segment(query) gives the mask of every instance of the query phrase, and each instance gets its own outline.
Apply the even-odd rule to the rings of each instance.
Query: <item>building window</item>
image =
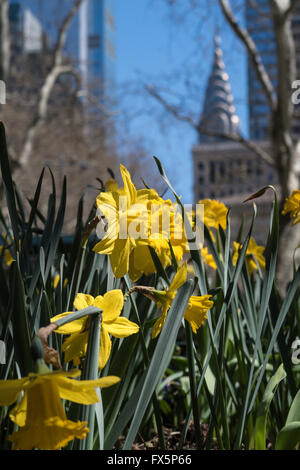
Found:
[[[100,46],[100,36],[98,35],[89,35],[88,38],[88,47],[91,49],[99,48]]]
[[[215,162],[210,162],[210,181],[211,183],[215,183]]]
[[[222,179],[225,177],[226,171],[226,167],[224,162],[220,162],[219,167],[220,175]]]

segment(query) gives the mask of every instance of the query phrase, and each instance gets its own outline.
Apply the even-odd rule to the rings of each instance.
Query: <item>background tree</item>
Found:
[[[148,184],[154,183],[152,176],[154,165],[151,152],[147,155],[144,141],[128,136],[124,123],[127,118],[122,121],[123,110],[114,105],[116,111],[112,111],[105,96],[101,103],[93,92],[93,83],[89,88],[89,93],[83,90],[80,75],[71,57],[66,55],[65,48],[68,33],[72,22],[84,0],[73,0],[65,17],[53,19],[53,27],[56,31],[56,37],[51,42],[44,40],[43,50],[35,53],[14,52],[12,32],[9,27],[9,0],[0,0],[0,79],[5,81],[7,88],[6,105],[0,108],[1,117],[6,127],[13,176],[19,190],[24,191],[27,197],[32,197],[32,189],[35,185],[44,166],[50,167],[57,181],[59,194],[64,175],[67,176],[68,199],[64,230],[68,233],[72,231],[76,222],[75,208],[80,197],[85,193],[85,216],[89,213],[90,207],[101,187],[110,176],[108,168],[119,178],[119,161],[128,166],[132,172],[133,178],[139,186],[144,186],[140,176],[143,175]],[[48,197],[46,184],[41,199],[41,210],[47,211]],[[119,99],[116,91],[116,103]],[[99,89],[99,82],[94,85]],[[51,179],[48,173],[49,186]]]

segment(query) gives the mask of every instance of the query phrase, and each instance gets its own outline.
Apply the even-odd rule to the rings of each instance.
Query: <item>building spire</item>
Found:
[[[217,29],[214,40],[215,47],[214,50],[214,58],[211,73],[208,80],[202,113],[200,120],[200,126],[205,129],[225,134],[235,135],[239,133],[239,118],[235,113],[235,109],[228,75],[225,69],[225,65],[223,61],[223,53],[221,47],[221,39]],[[199,142],[216,142],[221,140],[220,138],[212,137],[200,133],[199,138]]]

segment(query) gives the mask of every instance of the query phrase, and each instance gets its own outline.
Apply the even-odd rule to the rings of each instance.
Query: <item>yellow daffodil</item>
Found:
[[[248,246],[246,253],[246,263],[250,276],[253,272],[253,271],[258,269],[257,262],[261,269],[265,269],[265,259],[263,255],[264,250],[264,246],[258,246],[255,241],[253,237],[251,237]],[[236,265],[239,254],[242,247],[238,242],[234,242],[234,250],[232,260],[234,265]]]
[[[53,285],[54,289],[56,289],[60,281],[60,274],[58,273],[56,273],[53,279]],[[68,281],[67,277],[66,279],[65,277],[63,284],[64,288],[67,285]]]
[[[125,318],[120,316],[124,301],[123,295],[121,290],[117,289],[108,292],[102,296],[100,295],[95,298],[90,295],[80,293],[75,297],[74,306],[78,311],[91,306],[95,306],[102,310],[99,358],[99,369],[103,369],[109,358],[112,343],[109,335],[119,338],[127,337],[139,331],[139,326],[135,323]],[[86,355],[89,330],[89,315],[66,324],[55,330],[56,333],[70,335],[63,344],[62,349],[65,354],[65,362],[73,361],[75,365],[80,364],[80,359]],[[66,312],[52,318],[50,322],[54,323],[59,319],[73,312]]]
[[[127,272],[134,282],[143,274],[149,274],[156,271],[148,246],[154,249],[164,268],[172,263],[171,253],[169,243],[171,243],[174,255],[177,260],[181,260],[183,256],[187,251],[187,242],[182,228],[181,217],[177,210],[177,205],[168,200],[163,200],[154,189],[137,190],[133,184],[128,170],[121,164],[120,169],[124,185],[121,189],[114,180],[109,180],[106,185],[107,193],[101,192],[97,199],[97,207],[105,217],[107,224],[107,230],[100,242],[95,245],[94,251],[109,255],[111,264],[115,277],[123,277]],[[181,232],[178,234],[179,227]]]
[[[19,426],[19,430],[10,434],[9,439],[13,444],[13,449],[28,450],[35,448],[46,450],[55,450],[65,446],[74,438],[81,439],[85,438],[89,430],[86,422],[75,422],[68,420],[63,407],[61,399],[64,399],[83,404],[92,404],[99,401],[95,388],[112,386],[121,380],[117,377],[109,376],[95,380],[81,381],[72,379],[82,374],[78,369],[51,372],[45,365],[42,373],[31,373],[26,377],[15,380],[0,380],[0,406],[10,406],[16,401],[23,390],[24,394],[20,401],[13,409],[10,414],[10,418]]]
[[[5,249],[4,251],[4,255],[3,255],[5,263],[8,267],[15,261],[10,252],[9,249]],[[0,257],[1,255],[4,247],[1,244],[0,249]]]
[[[154,324],[152,331],[152,338],[155,338],[160,332],[166,320],[167,313],[177,293],[177,291],[187,279],[187,265],[185,264],[177,271],[169,288],[164,291],[159,291],[153,290],[152,293],[153,298],[161,309],[161,314]],[[190,324],[195,334],[198,328],[204,323],[208,310],[212,308],[213,304],[211,300],[211,295],[206,295],[202,296],[191,296],[189,300],[187,308],[184,317]]]
[[[215,270],[217,269],[216,264],[215,262],[212,254],[208,253],[208,249],[207,247],[203,247],[202,249],[201,247],[201,253],[203,260],[203,262],[207,265],[211,267]]]
[[[226,219],[228,211],[225,205],[217,200],[209,199],[204,199],[197,202],[204,205],[204,224],[209,228],[214,228],[218,230],[220,225],[225,231],[227,221]]]
[[[292,221],[292,225],[294,225],[300,222],[300,190],[294,190],[290,196],[285,200],[284,207],[282,213],[283,215],[287,215],[289,212],[291,218],[295,220]]]
[[[119,188],[119,187],[116,181],[114,181],[116,180],[112,178],[108,180],[105,185],[106,186],[106,190],[109,192],[117,191]]]
[[[131,180],[130,174],[126,168],[121,165],[120,169],[125,187],[106,192],[101,192],[96,201],[98,208],[104,215],[106,219],[108,229],[101,241],[94,246],[94,251],[100,253],[109,255],[112,269],[116,278],[122,277],[129,271],[129,258],[132,251],[136,246],[136,238],[130,235],[129,225],[135,222],[140,226],[140,234],[141,238],[148,238],[144,228],[148,226],[148,219],[149,201],[155,192],[147,189],[141,190],[137,190]]]
[[[57,273],[54,277],[53,281],[53,285],[54,289],[56,289],[59,283],[60,279],[60,274]]]

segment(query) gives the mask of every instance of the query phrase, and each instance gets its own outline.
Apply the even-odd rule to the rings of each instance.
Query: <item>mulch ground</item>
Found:
[[[178,450],[182,431],[183,425],[178,428],[172,428],[164,426],[164,435],[166,446],[166,450]],[[132,450],[150,450],[161,449],[159,445],[159,439],[157,434],[154,434],[151,440],[145,441],[140,434],[137,440],[132,446]],[[195,432],[193,423],[191,423],[187,433],[185,442],[182,448],[184,450],[195,450],[197,449],[195,437]],[[202,440],[204,444],[207,437],[208,425],[206,424],[201,424]],[[121,436],[118,443],[118,448],[122,448],[122,444],[124,443],[125,437]],[[211,449],[216,450],[218,449],[216,443],[212,442]]]

